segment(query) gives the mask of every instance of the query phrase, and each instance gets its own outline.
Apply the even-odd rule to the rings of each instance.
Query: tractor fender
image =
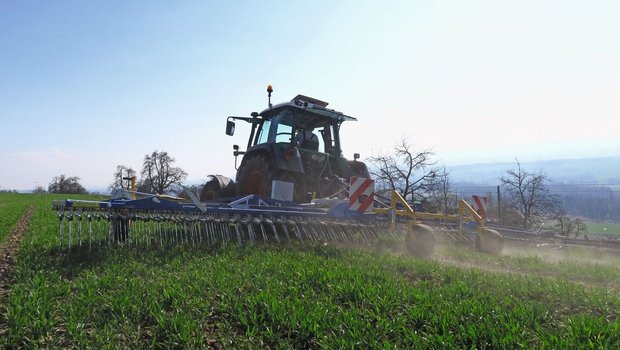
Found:
[[[348,160],[347,162],[348,168],[350,172],[350,176],[355,176],[370,179],[370,175],[367,167],[365,163],[358,161],[352,160],[354,161]]]
[[[266,143],[264,144],[257,145],[248,149],[245,154],[240,167],[243,166],[244,161],[259,154],[263,154],[271,160],[273,168],[276,170],[282,170],[288,172],[298,173],[302,174],[304,171],[299,150],[289,143]]]

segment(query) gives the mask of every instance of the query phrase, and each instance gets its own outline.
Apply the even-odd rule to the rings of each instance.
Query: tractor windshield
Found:
[[[255,144],[271,143],[289,143],[301,149],[340,156],[338,133],[340,122],[336,122],[330,118],[312,113],[308,113],[300,112],[288,109],[278,110],[271,118],[268,117],[262,121],[258,128],[255,140]]]

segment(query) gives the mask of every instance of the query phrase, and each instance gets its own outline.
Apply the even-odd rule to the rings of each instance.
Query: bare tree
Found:
[[[124,177],[131,177],[136,175],[136,173],[131,167],[127,167],[123,165],[117,165],[114,175],[114,181],[108,186],[108,190],[110,193],[118,189],[122,189],[126,187],[125,185],[127,180],[123,180]]]
[[[32,193],[39,194],[43,194],[47,193],[46,189],[42,186],[41,185],[37,185],[33,191],[32,192]]]
[[[522,217],[522,227],[529,228],[534,224],[540,222],[542,218],[553,213],[561,205],[558,197],[550,193],[546,186],[549,181],[546,174],[541,171],[537,174],[528,172],[522,168],[520,163],[517,159],[517,168],[508,170],[505,175],[500,178],[503,188],[507,191],[511,205]]]
[[[145,156],[141,173],[141,180],[139,184],[138,189],[143,192],[153,192],[161,194],[168,192],[166,191],[174,192],[186,177],[187,173],[179,167],[173,167],[175,159],[163,151],[159,153],[157,150],[152,153]]]
[[[569,216],[567,212],[563,207],[559,206],[553,214],[553,219],[555,219],[556,223],[553,228],[556,233],[564,236],[569,237],[570,234],[574,234],[576,239],[581,233],[587,233],[587,226],[583,219],[579,218],[573,218]]]
[[[370,157],[369,160],[372,166],[371,171],[379,189],[384,189],[397,190],[406,200],[413,200],[416,194],[426,191],[430,183],[432,183],[437,175],[437,169],[433,168],[434,163],[431,159],[433,152],[428,150],[416,151],[407,138],[403,138],[394,148],[392,154],[382,154]]]
[[[452,213],[456,207],[456,194],[453,190],[449,175],[445,167],[442,167],[437,173],[433,181],[428,184],[429,201],[431,202],[433,207],[435,207],[440,211],[444,213]]]
[[[66,175],[62,174],[58,176],[55,176],[48,186],[48,192],[51,193],[76,194],[86,194],[87,192],[83,186],[79,182],[80,178],[75,176],[70,177],[66,177]]]

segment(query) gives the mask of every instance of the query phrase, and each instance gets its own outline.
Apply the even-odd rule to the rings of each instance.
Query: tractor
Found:
[[[271,105],[272,86],[267,87],[269,101],[268,108],[259,113],[253,112],[250,117],[233,116],[227,117],[226,134],[232,136],[235,131],[235,121],[242,121],[251,124],[246,151],[241,151],[238,145],[233,145],[235,160],[236,182],[221,175],[211,175],[203,189],[200,199],[206,201],[220,198],[255,194],[261,196],[274,198],[279,186],[284,194],[280,199],[301,203],[307,202],[314,198],[345,198],[350,176],[369,178],[368,169],[364,163],[359,161],[359,154],[354,154],[354,161],[343,158],[340,135],[341,124],[346,121],[356,121],[357,119],[334,110],[326,108],[329,103],[299,94],[289,102]],[[237,158],[244,156],[237,168]]]

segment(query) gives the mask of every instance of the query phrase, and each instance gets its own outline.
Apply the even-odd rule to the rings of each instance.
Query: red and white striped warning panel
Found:
[[[374,181],[370,179],[352,176],[350,181],[349,198],[349,210],[355,210],[361,212],[372,211],[374,208]]]
[[[473,203],[472,207],[478,214],[484,218],[486,218],[487,214],[486,210],[488,206],[489,202],[489,198],[488,197],[484,197],[473,195],[472,194]]]

